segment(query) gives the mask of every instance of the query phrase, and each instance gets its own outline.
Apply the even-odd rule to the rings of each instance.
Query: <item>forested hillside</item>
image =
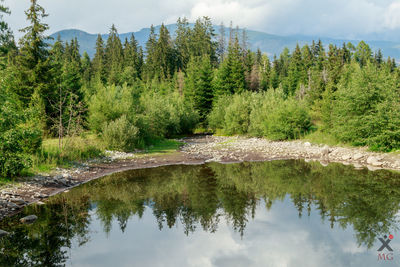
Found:
[[[271,61],[267,55],[249,48],[244,32],[230,28],[228,34],[216,32],[210,19],[206,17],[198,19],[191,28],[185,18],[178,20],[175,38],[163,24],[157,32],[152,26],[145,47],[139,45],[134,35],[121,40],[115,26],[111,26],[107,40],[98,35],[93,58],[79,52],[80,45],[76,38],[64,43],[59,39],[50,47],[46,34],[49,28],[45,23],[46,12],[35,0],[31,0],[31,6],[26,13],[29,24],[23,31],[24,35],[16,45],[6,21],[8,8],[1,6],[0,49],[0,176],[7,177],[18,175],[32,164],[32,158],[48,158],[42,147],[42,139],[58,137],[57,157],[64,157],[74,147],[66,141],[73,137],[86,138],[87,133],[95,133],[96,138],[108,149],[129,151],[145,147],[162,138],[191,133],[198,127],[227,135],[242,134],[264,137],[275,140],[297,139],[313,132],[328,136],[339,142],[367,146],[374,150],[390,151],[400,149],[400,101],[399,97],[400,73],[393,58],[385,59],[380,50],[374,53],[364,41],[355,46],[350,43],[339,46],[331,45],[326,49],[320,40],[304,46],[297,45],[293,51],[286,49]],[[95,155],[99,149],[95,145],[85,145],[88,157]]]
[[[350,42],[357,46],[360,40],[337,39],[321,36],[312,36],[296,35],[282,36],[274,34],[270,34],[258,31],[247,29],[246,34],[249,48],[255,51],[259,49],[264,53],[268,54],[272,58],[274,54],[279,55],[283,50],[286,47],[292,50],[296,47],[296,44],[303,46],[307,44],[311,45],[313,40],[317,40],[321,39],[325,46],[329,44],[340,46],[344,43]],[[82,55],[86,51],[92,59],[95,53],[95,45],[97,34],[91,34],[81,30],[75,29],[66,29],[50,34],[55,39],[49,40],[49,44],[53,45],[59,34],[62,41],[69,41],[72,39],[77,38],[80,45],[80,51]],[[366,42],[374,52],[380,48],[385,55],[399,59],[400,57],[400,41],[394,41],[375,39],[376,37],[372,36]],[[122,41],[134,34],[135,37],[139,45],[144,46],[150,34],[150,28],[144,28],[138,31],[119,34]],[[174,39],[177,24],[170,24],[165,25]],[[214,31],[219,34],[221,29],[221,25],[213,25]],[[227,38],[229,38],[229,27],[222,24]],[[157,33],[160,29],[161,25],[158,25],[154,27]],[[108,33],[100,35],[106,40],[108,37]],[[189,23],[189,27],[193,28],[195,23]]]

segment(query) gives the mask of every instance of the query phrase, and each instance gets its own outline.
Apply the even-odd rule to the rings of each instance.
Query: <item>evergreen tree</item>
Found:
[[[226,38],[225,27],[223,23],[222,21],[219,30],[218,41],[218,45],[216,53],[218,57],[218,61],[220,65],[224,60],[224,58],[226,50]]]
[[[172,77],[175,71],[175,60],[174,55],[175,55],[173,47],[172,42],[168,29],[162,23],[159,33],[159,37],[156,44],[155,51],[155,59],[156,65],[155,73],[156,71],[156,76],[163,80],[167,79]]]
[[[155,75],[156,71],[156,52],[157,36],[155,32],[155,29],[153,25],[151,25],[150,30],[149,38],[147,42],[146,43],[146,53],[145,74],[145,78],[149,81],[153,79]]]
[[[192,32],[190,40],[190,50],[191,56],[197,57],[201,57],[204,55],[208,55],[212,64],[215,65],[217,64],[216,50],[217,44],[214,40],[215,36],[213,26],[209,17],[204,17],[200,19],[197,19]]]
[[[288,68],[288,76],[286,80],[287,82],[284,87],[284,93],[287,95],[293,95],[296,91],[301,82],[302,83],[304,84],[307,78],[306,72],[304,68],[304,64],[303,63],[301,50],[298,44],[297,43],[295,50],[292,55],[290,59],[290,62]]]
[[[179,18],[177,22],[177,29],[175,33],[176,36],[175,41],[175,47],[177,54],[177,69],[185,71],[190,58],[190,47],[191,29],[189,28],[189,24],[187,18],[182,18],[184,19]]]
[[[224,61],[221,65],[218,71],[215,82],[215,94],[219,96],[220,95],[238,93],[240,93],[246,90],[246,83],[245,70],[242,61],[242,55],[237,34],[236,35],[232,42],[230,42],[228,49],[228,53]]]
[[[52,88],[52,80],[50,68],[50,63],[48,59],[49,52],[47,48],[49,46],[46,42],[49,38],[45,35],[45,31],[49,29],[47,24],[42,23],[42,19],[48,16],[45,12],[44,8],[37,4],[37,0],[31,0],[31,6],[25,13],[30,24],[31,25],[21,30],[25,34],[20,40],[20,51],[16,58],[16,62],[14,71],[15,79],[13,87],[20,99],[26,106],[30,104],[35,105],[40,103],[38,102],[46,102],[48,94],[51,94]],[[35,95],[36,103],[32,101],[34,93]]]
[[[265,91],[269,89],[271,85],[270,83],[271,77],[271,64],[269,59],[267,55],[262,55],[261,58],[261,64],[259,64],[260,72],[260,83],[259,88],[261,91]]]
[[[91,71],[93,75],[95,80],[98,82],[105,83],[106,81],[106,73],[105,60],[106,62],[105,56],[105,52],[104,43],[102,38],[100,34],[99,34],[96,41],[96,50],[92,63],[92,71]]]
[[[92,64],[89,56],[87,52],[85,51],[82,57],[82,81],[84,85],[89,86],[90,81],[92,74]]]
[[[357,46],[357,47],[354,54],[355,60],[359,63],[361,67],[365,66],[367,63],[371,61],[372,57],[372,52],[368,44],[367,44],[363,41],[361,41]]]
[[[136,40],[133,34],[132,33],[130,40],[129,42],[127,38],[125,41],[124,48],[124,71],[123,75],[122,82],[126,82],[129,84],[127,85],[132,85],[134,81],[140,78],[140,69],[141,67],[139,65],[140,63],[138,45]]]
[[[188,65],[186,81],[185,82],[185,97],[193,103],[195,108],[199,111],[201,121],[205,121],[206,118],[212,107],[213,95],[213,89],[212,85],[213,77],[213,69],[211,64],[210,59],[206,54],[201,58],[192,58]]]
[[[123,68],[123,62],[124,57],[122,44],[117,31],[115,25],[112,25],[107,42],[105,50],[105,65],[107,76],[107,80],[108,84],[120,84],[121,80],[121,75]]]
[[[6,56],[11,49],[15,49],[15,45],[13,35],[8,25],[3,19],[3,14],[10,14],[10,10],[6,7],[2,5],[1,6],[1,2],[4,0],[0,0],[0,68],[5,68],[6,62]]]

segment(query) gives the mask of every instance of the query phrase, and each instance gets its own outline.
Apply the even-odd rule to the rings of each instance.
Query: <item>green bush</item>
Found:
[[[130,151],[137,147],[141,144],[141,140],[139,136],[139,129],[135,126],[127,119],[126,115],[122,115],[121,117],[103,126],[102,137],[108,149],[111,149],[123,151]]]
[[[231,99],[230,104],[225,108],[224,125],[224,132],[229,135],[236,134],[247,134],[250,124],[250,115],[252,108],[253,94],[248,92],[234,95]]]
[[[264,133],[267,138],[274,140],[288,140],[295,139],[299,138],[309,131],[311,127],[311,119],[308,113],[308,111],[302,103],[292,98],[281,102],[273,108],[267,116],[265,122],[266,128]]]
[[[225,118],[226,110],[227,106],[231,103],[232,96],[228,95],[223,95],[218,97],[216,101],[214,101],[212,110],[208,116],[208,123],[210,128],[215,131],[218,129],[223,129],[225,122]]]
[[[105,125],[119,118],[123,115],[129,115],[134,112],[133,106],[134,100],[134,92],[132,88],[125,86],[120,87],[115,85],[104,87],[106,86],[99,85],[96,93],[91,98],[89,102],[89,124],[91,129],[98,133],[100,133],[104,126]]]
[[[190,103],[185,101],[183,97],[176,93],[165,95],[158,93],[148,93],[143,95],[142,95],[140,103],[141,111],[141,115],[140,120],[142,127],[145,132],[144,134],[149,138],[162,138],[187,133],[191,133],[196,126],[200,116],[198,114]]]
[[[29,167],[31,164],[31,158],[30,154],[36,151],[40,147],[42,139],[42,132],[32,123],[28,123],[29,113],[21,111],[20,107],[11,98],[7,99],[5,94],[1,96],[0,103],[0,177],[13,177],[19,175],[23,169]]]
[[[273,140],[280,140],[295,139],[300,137],[310,130],[311,126],[311,119],[308,110],[303,102],[293,98],[285,99],[281,88],[276,90],[271,89],[265,93],[245,93],[221,97],[215,104],[209,118],[210,127],[215,130],[218,129],[229,135],[236,134],[248,134],[259,137],[263,136]]]

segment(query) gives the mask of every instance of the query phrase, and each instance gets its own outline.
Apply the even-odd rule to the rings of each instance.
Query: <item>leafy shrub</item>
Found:
[[[23,169],[29,167],[31,164],[31,159],[29,154],[35,152],[41,144],[42,139],[41,136],[42,134],[40,130],[35,127],[35,125],[27,123],[29,117],[27,112],[21,111],[18,105],[11,99],[6,99],[5,95],[1,95],[0,104],[0,176],[5,177],[13,177],[19,175]]]
[[[305,108],[303,104],[292,98],[281,102],[272,109],[266,119],[265,123],[267,127],[264,132],[265,136],[273,140],[280,140],[295,139],[299,138],[310,130],[311,124],[311,119],[306,108]]]
[[[251,93],[244,93],[242,94],[233,95],[233,96],[229,105],[225,108],[224,125],[224,132],[229,135],[236,134],[247,134],[250,124],[250,115],[252,108],[252,104],[253,98]]]
[[[210,126],[214,129],[220,129],[225,133],[229,135],[234,134],[248,134],[259,137],[264,136],[274,140],[296,139],[303,135],[310,130],[311,124],[311,119],[308,110],[303,102],[292,98],[284,99],[282,89],[270,90],[265,93],[260,93],[256,94],[246,93],[230,96],[220,98],[216,103],[209,117]]]
[[[132,150],[140,144],[139,129],[135,126],[127,119],[126,115],[122,115],[121,117],[103,126],[102,137],[107,147],[107,148],[117,150],[128,151]]]
[[[142,95],[140,103],[141,111],[141,124],[146,136],[149,138],[162,138],[180,134],[189,133],[195,128],[199,118],[198,114],[190,103],[185,101],[183,97],[176,93],[165,95],[158,93],[148,93],[143,95]]]
[[[208,116],[208,119],[209,127],[214,130],[221,129],[224,127],[225,121],[226,108],[231,102],[232,96],[228,95],[223,95],[218,97],[216,101],[214,101],[212,110]]]
[[[120,87],[114,85],[106,87],[101,85],[99,85],[97,89],[97,93],[92,96],[89,102],[89,122],[90,128],[98,133],[100,133],[104,126],[104,124],[107,124],[119,118],[123,115],[127,115],[134,112],[133,107],[134,100],[133,93],[134,93],[132,88],[125,86]]]

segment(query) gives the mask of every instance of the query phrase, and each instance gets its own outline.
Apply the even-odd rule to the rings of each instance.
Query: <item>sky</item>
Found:
[[[336,38],[359,39],[365,38],[400,39],[400,0],[111,0],[38,0],[38,3],[44,7],[49,15],[45,20],[51,28],[49,34],[60,30],[73,28],[82,30],[92,33],[106,33],[112,24],[116,25],[120,33],[135,31],[154,25],[174,23],[180,17],[186,17],[191,21],[202,16],[209,16],[215,24],[223,23],[228,26],[231,20],[234,25],[253,30],[282,35],[290,35],[295,34],[331,37]],[[5,5],[11,8],[12,15],[5,18],[18,38],[22,35],[17,30],[26,26],[24,10],[28,8],[30,0],[5,0]]]

